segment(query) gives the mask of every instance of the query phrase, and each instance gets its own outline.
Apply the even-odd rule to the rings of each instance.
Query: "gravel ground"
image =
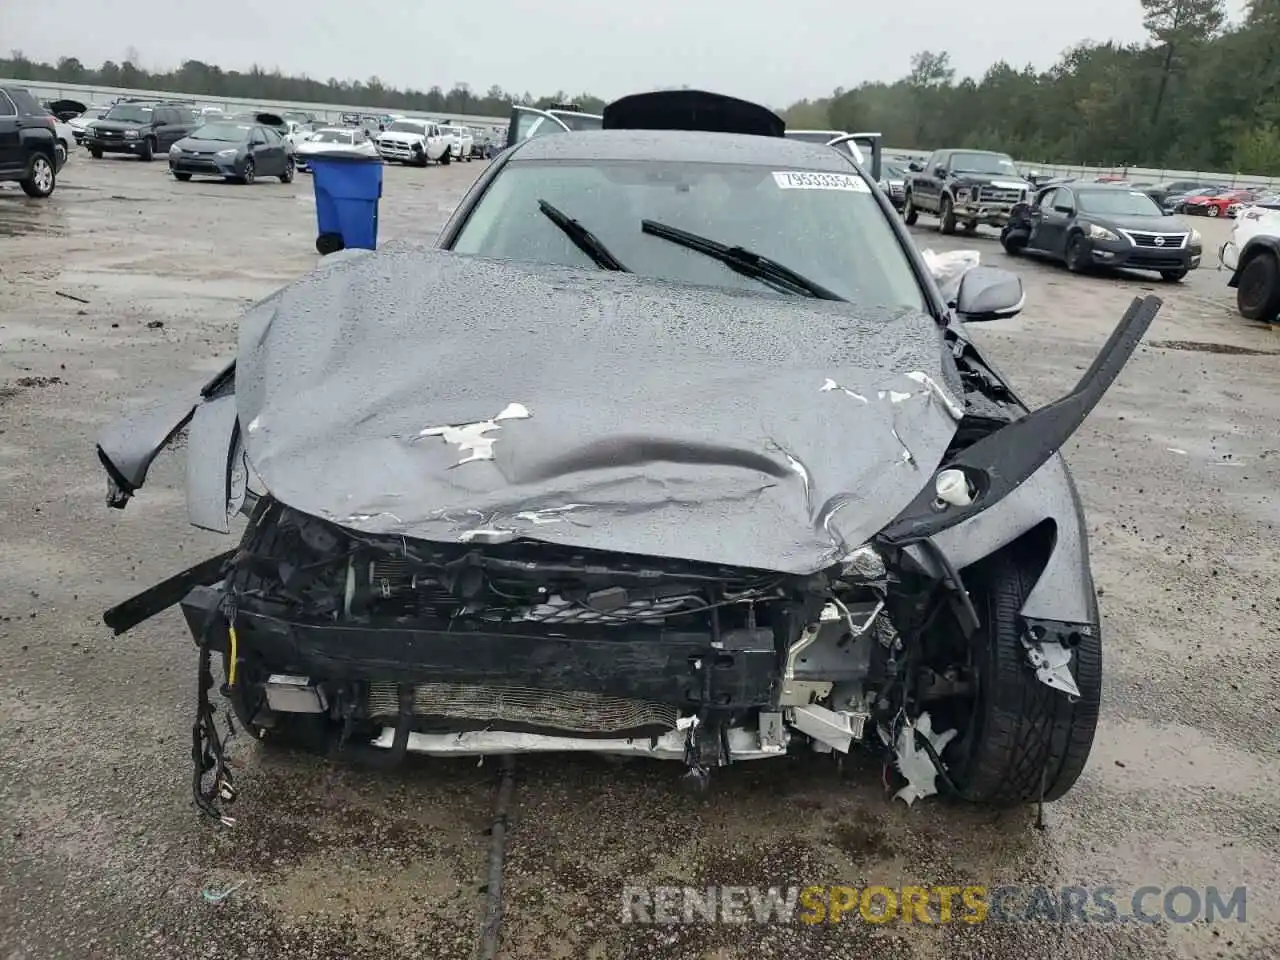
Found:
[[[983,325],[976,336],[1036,404],[1072,386],[1132,296],[1154,290],[1167,302],[1137,355],[1067,451],[1087,505],[1108,656],[1104,713],[1091,763],[1073,793],[1047,809],[1043,831],[1031,811],[1003,815],[926,800],[909,809],[886,798],[878,767],[811,756],[725,770],[701,798],[678,788],[678,767],[544,759],[521,760],[509,846],[503,957],[606,958],[939,957],[1275,957],[1280,950],[1276,857],[1280,850],[1277,617],[1280,598],[1276,542],[1280,337],[1237,318],[1224,275],[1206,267],[1176,286],[1137,276],[1081,279],[1052,266],[1018,261],[1030,296],[1020,318]],[[195,679],[193,648],[176,611],[114,639],[99,620],[105,607],[226,545],[186,525],[180,456],[161,458],[143,495],[124,512],[106,510],[93,435],[137,400],[202,377],[233,351],[238,312],[316,263],[310,180],[242,186],[172,182],[162,165],[76,155],[46,204],[0,187],[0,472],[7,489],[0,512],[0,959],[470,957],[479,923],[497,765],[421,760],[394,774],[361,772],[316,760],[270,757],[241,740],[239,826],[222,832],[198,817],[189,799],[189,728]],[[1214,924],[624,925],[620,920],[623,885],[1112,884],[1122,897],[1139,886],[1248,887],[1247,922]],[[479,170],[475,163],[439,168],[387,168],[381,235],[432,237]],[[942,239],[926,220],[914,231],[922,248],[977,247],[992,265],[1006,263],[992,234]],[[1210,263],[1228,225],[1202,222]],[[218,904],[201,894],[242,884]]]

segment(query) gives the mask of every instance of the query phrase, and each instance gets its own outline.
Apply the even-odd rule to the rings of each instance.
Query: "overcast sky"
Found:
[[[907,71],[910,54],[921,49],[948,50],[960,76],[979,76],[997,59],[1047,68],[1065,48],[1084,40],[1143,40],[1139,0],[783,0],[642,0],[604,3],[599,0],[383,0],[264,3],[259,0],[110,0],[0,0],[0,45],[46,61],[72,55],[95,65],[105,59],[123,60],[132,46],[146,68],[169,68],[194,58],[234,70],[258,64],[323,80],[380,77],[386,84],[424,88],[466,82],[480,92],[495,84],[517,93],[591,92],[607,99],[635,91],[686,84],[781,106],[803,97],[813,98],[868,80],[895,80]],[[1234,15],[1245,0],[1228,0]]]

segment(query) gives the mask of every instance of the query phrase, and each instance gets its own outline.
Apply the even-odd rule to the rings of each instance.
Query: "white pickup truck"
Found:
[[[450,162],[452,142],[439,125],[431,121],[404,118],[394,121],[376,137],[375,144],[379,153],[384,160],[424,166],[433,161],[443,164]]]
[[[474,136],[470,128],[462,125],[442,125],[441,130],[450,140],[450,150],[453,160],[465,160],[469,162],[472,158],[474,140]]]
[[[1280,196],[1273,195],[1241,208],[1237,213],[1231,236],[1219,251],[1220,264],[1232,272],[1228,286],[1237,290],[1237,308],[1242,317],[1267,323],[1280,322]]]

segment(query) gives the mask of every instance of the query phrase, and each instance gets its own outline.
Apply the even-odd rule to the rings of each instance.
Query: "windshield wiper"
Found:
[[[651,220],[641,220],[642,233],[650,234],[704,254],[718,260],[739,274],[761,281],[785,292],[797,293],[825,300],[844,301],[843,297],[775,261],[739,246],[731,246]]]
[[[630,272],[608,249],[595,235],[578,221],[569,217],[557,208],[543,199],[538,199],[539,210],[567,235],[572,242],[598,266],[606,270],[624,272]]]

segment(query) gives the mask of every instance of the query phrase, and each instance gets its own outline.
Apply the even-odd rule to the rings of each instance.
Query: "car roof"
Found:
[[[850,172],[853,164],[848,154],[826,146],[788,138],[696,131],[664,130],[620,130],[557,132],[523,141],[511,158],[512,163],[535,161],[625,161],[668,160],[709,163],[732,163],[782,168],[792,167],[831,172]]]

